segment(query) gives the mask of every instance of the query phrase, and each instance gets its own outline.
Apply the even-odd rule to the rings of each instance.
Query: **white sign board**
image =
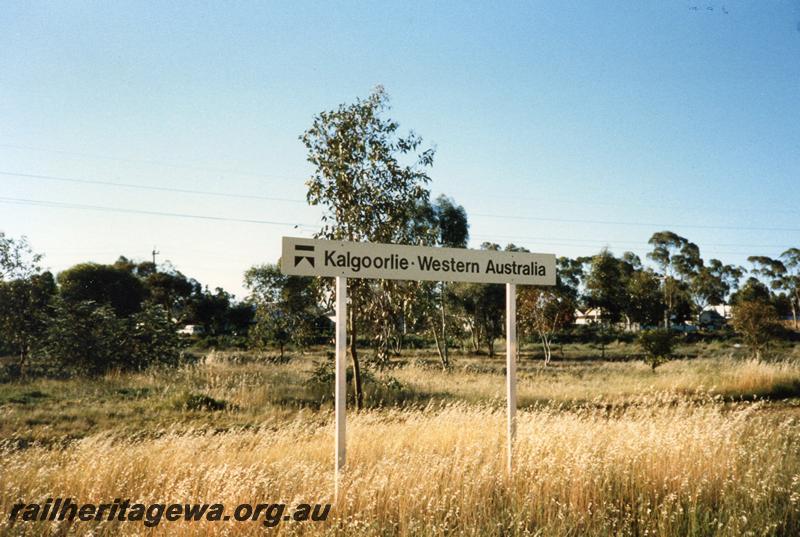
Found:
[[[553,254],[413,246],[402,245],[321,240],[290,237],[283,237],[281,264],[281,271],[288,275],[386,279],[475,282],[482,283],[509,283],[527,285],[551,286],[556,284],[556,260]]]

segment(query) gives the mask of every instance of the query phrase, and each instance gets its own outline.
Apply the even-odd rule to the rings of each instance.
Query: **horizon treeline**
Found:
[[[204,345],[258,349],[299,347],[328,342],[331,336],[332,295],[326,279],[282,275],[278,263],[253,266],[243,276],[249,295],[240,301],[220,287],[212,290],[167,263],[138,262],[121,255],[114,264],[79,263],[55,275],[40,268],[41,255],[35,254],[25,238],[16,239],[0,234],[0,354],[14,355],[17,373],[37,362],[46,362],[62,371],[95,374],[116,368],[130,369],[177,364],[187,341],[176,333],[181,326],[197,325]],[[542,344],[549,360],[550,343],[573,327],[576,316],[592,310],[598,328],[634,331],[653,327],[674,328],[690,324],[704,329],[701,314],[711,306],[759,302],[771,308],[778,317],[792,319],[791,326],[797,328],[800,250],[791,247],[776,259],[752,255],[749,269],[723,263],[716,259],[703,260],[699,246],[671,231],[653,233],[646,261],[629,251],[617,256],[605,249],[591,256],[557,258],[557,286],[550,288],[518,287],[518,319],[521,336]],[[494,355],[495,341],[503,337],[505,300],[503,285],[487,284],[374,280],[361,282],[358,289],[372,314],[359,320],[360,345],[373,349],[369,362],[384,365],[404,348],[432,345],[444,367],[449,367],[451,347]],[[465,210],[444,195],[433,202],[429,216],[438,227],[456,226],[463,231],[449,246],[464,246],[469,236]],[[525,251],[520,246],[484,242],[480,248]]]

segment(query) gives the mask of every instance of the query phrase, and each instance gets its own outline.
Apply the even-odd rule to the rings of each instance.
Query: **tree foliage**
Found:
[[[2,231],[0,231],[0,281],[18,279],[24,279],[40,271],[39,263],[42,258],[41,254],[34,253],[25,236],[16,239],[8,236]]]
[[[401,137],[398,123],[384,116],[389,107],[388,94],[379,86],[365,99],[357,99],[354,103],[341,105],[335,110],[321,112],[314,118],[311,127],[299,137],[307,149],[307,160],[313,167],[313,173],[307,184],[307,198],[310,205],[322,207],[323,226],[316,236],[325,239],[413,244],[427,243],[429,234],[414,224],[419,215],[419,203],[429,200],[427,169],[433,164],[434,149],[422,149],[422,139],[413,132]],[[397,320],[397,310],[405,301],[395,298],[405,290],[394,282],[353,282],[349,289],[350,302],[349,315],[350,352],[353,362],[356,399],[359,409],[363,404],[361,372],[356,343],[361,323],[359,317],[363,312],[369,315],[378,338],[377,347],[384,355],[389,343],[386,339],[387,325]]]
[[[147,295],[147,290],[142,281],[126,269],[110,265],[105,265],[94,263],[80,263],[60,273],[57,278],[60,288],[60,295],[66,301],[73,304],[89,301],[110,306],[117,316],[124,317],[139,311]]]
[[[777,313],[772,305],[761,300],[753,300],[749,301],[742,301],[733,306],[733,327],[739,333],[750,350],[753,358],[757,360],[761,360],[770,342],[774,339],[779,328]]]
[[[172,316],[177,316],[184,310],[191,296],[200,292],[199,284],[191,281],[178,271],[154,271],[146,274],[142,280],[148,292],[150,301],[160,305]]]
[[[657,275],[650,270],[637,270],[629,276],[626,285],[626,303],[623,309],[625,315],[631,323],[635,323],[641,326],[657,326],[663,317],[664,306],[660,289],[660,281]]]
[[[30,365],[30,359],[40,348],[49,322],[48,305],[56,293],[56,286],[51,272],[45,272],[13,280],[0,282],[0,339],[13,349],[18,359],[18,366],[20,373],[24,373],[24,368]]]
[[[229,326],[229,314],[232,302],[232,296],[222,288],[218,287],[212,292],[207,288],[197,289],[187,298],[183,311],[182,320],[187,323],[201,326],[205,334],[216,336],[228,332]]]
[[[699,250],[695,244],[671,231],[661,231],[653,234],[648,242],[654,249],[647,255],[661,268],[662,288],[663,298],[665,306],[664,315],[664,327],[669,328],[672,316],[680,299],[680,294],[685,291],[685,279],[699,263]]]
[[[473,350],[477,351],[484,345],[489,356],[493,357],[495,353],[495,341],[502,336],[505,307],[505,291],[503,286],[498,284],[456,283],[451,285],[456,301],[462,313],[463,321],[469,332]]]
[[[574,321],[575,303],[571,296],[558,287],[543,287],[523,286],[518,289],[517,304],[518,324],[523,334],[534,334],[540,339],[543,349],[545,366],[550,362],[552,354],[552,343],[553,337],[557,332],[570,324]]]
[[[600,310],[602,319],[606,323],[615,323],[619,321],[623,313],[625,298],[625,273],[619,261],[607,250],[605,249],[591,259],[589,271],[586,280],[586,285],[587,302],[589,306]]]
[[[650,366],[653,371],[660,365],[669,360],[672,356],[674,346],[676,342],[675,335],[669,330],[663,329],[644,330],[639,334],[637,339],[644,352],[644,361]]]
[[[800,248],[789,248],[781,254],[780,259],[775,259],[765,256],[752,256],[747,259],[754,265],[752,272],[764,278],[769,282],[772,289],[784,292],[788,298],[789,306],[793,319],[795,329],[798,329],[798,316],[800,312]]]
[[[454,318],[448,311],[453,293],[448,291],[448,286],[446,282],[418,282],[416,286],[417,290],[414,300],[420,301],[422,307],[416,308],[424,312],[426,323],[432,333],[442,367],[447,370],[450,366],[449,343],[448,338],[454,327]],[[434,245],[451,248],[465,248],[469,238],[469,225],[465,209],[459,205],[451,198],[441,194],[423,213],[428,220],[427,227],[434,236]]]
[[[43,350],[53,364],[58,364],[63,371],[93,376],[113,370],[141,370],[154,365],[176,366],[179,362],[182,344],[166,311],[160,305],[147,304],[137,313],[127,318],[120,318],[110,305],[89,301],[67,302],[62,299],[55,299],[52,304],[51,321],[46,332]]]
[[[245,274],[245,285],[250,292],[249,301],[256,306],[255,323],[251,335],[251,341],[258,347],[262,348],[269,344],[278,344],[283,355],[285,345],[290,341],[301,347],[309,343],[317,333],[319,322],[322,312],[319,307],[320,289],[318,280],[303,277],[283,275],[278,264],[265,264],[250,268]]]

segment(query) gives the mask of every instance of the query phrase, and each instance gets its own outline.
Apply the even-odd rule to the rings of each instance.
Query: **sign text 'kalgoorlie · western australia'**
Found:
[[[421,280],[438,281],[455,281],[489,283],[511,283],[533,285],[555,285],[556,273],[555,255],[550,254],[447,248],[321,240],[290,237],[283,237],[281,271],[288,275]]]

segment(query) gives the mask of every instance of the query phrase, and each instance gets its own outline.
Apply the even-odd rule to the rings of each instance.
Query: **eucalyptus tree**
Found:
[[[750,276],[736,292],[731,295],[730,300],[731,305],[734,306],[744,302],[760,302],[770,304],[774,303],[774,295],[768,286],[758,278]]]
[[[662,289],[665,307],[664,314],[664,328],[669,328],[671,317],[679,303],[681,294],[686,292],[687,282],[702,263],[697,245],[671,231],[661,231],[653,234],[647,243],[653,246],[653,251],[646,255],[661,268]]]
[[[798,329],[798,315],[800,312],[800,249],[793,247],[783,252],[781,255],[786,271],[782,283],[782,288],[786,291],[789,296],[795,331]]]
[[[624,310],[625,315],[631,323],[636,323],[640,326],[654,326],[659,324],[665,309],[661,291],[659,277],[650,269],[641,269],[633,272],[628,279],[625,286],[626,288],[627,298]]]
[[[75,265],[59,273],[57,278],[60,288],[60,295],[69,304],[75,304],[82,301],[92,301],[97,304],[106,304],[112,307],[115,313],[121,317],[127,317],[140,311],[143,303],[148,296],[148,290],[142,281],[126,269],[115,266],[88,262]]]
[[[473,350],[477,352],[481,346],[485,344],[488,356],[493,357],[495,352],[494,343],[502,335],[505,306],[505,292],[503,284],[489,284],[460,282],[451,286],[455,297],[464,316],[463,321],[470,334]]]
[[[747,258],[754,266],[752,272],[766,278],[769,282],[772,289],[784,291],[789,301],[795,328],[798,329],[798,313],[800,309],[800,248],[789,248],[781,254],[780,259],[775,259],[765,256],[751,256]]]
[[[535,334],[541,341],[544,357],[544,365],[549,364],[552,354],[552,346],[554,335],[560,330],[574,322],[575,300],[569,291],[559,284],[553,287],[523,286],[519,289],[518,304],[518,322],[523,333]]]
[[[162,306],[170,316],[179,318],[188,300],[194,292],[198,290],[199,284],[190,280],[180,272],[171,268],[167,270],[157,270],[147,273],[143,280],[145,286],[149,293],[149,300]]]
[[[731,265],[723,264],[720,260],[712,259],[706,265],[701,258],[696,270],[690,276],[688,287],[689,294],[692,300],[696,315],[700,315],[705,308],[710,305],[718,305],[724,303],[731,292],[738,289],[738,284],[743,272],[741,268]]]
[[[4,345],[17,355],[19,372],[24,374],[24,369],[41,340],[48,321],[46,313],[47,306],[57,290],[51,272],[40,273],[39,263],[43,256],[34,252],[25,237],[15,239],[0,231],[0,352]]]
[[[774,259],[767,256],[749,256],[748,260],[753,266],[750,272],[761,277],[767,281],[772,289],[780,289],[781,285],[781,281],[786,272],[786,267],[782,261],[778,259]]]
[[[494,342],[502,336],[505,307],[505,287],[501,284],[492,284],[459,282],[451,286],[454,298],[463,314],[462,321],[469,331],[473,349],[477,353],[480,349],[481,345],[485,345],[489,356],[494,357]],[[480,245],[480,249],[497,251],[501,250],[501,245],[490,242],[485,242]],[[527,251],[512,244],[506,246],[506,251]]]
[[[627,275],[622,263],[607,249],[603,250],[592,258],[586,280],[586,292],[588,305],[600,310],[604,325],[618,322],[622,317],[626,300],[625,291],[625,279]]]
[[[56,294],[55,281],[50,271],[8,281],[0,281],[0,341],[13,350],[18,360],[17,364],[20,374],[24,374],[26,366],[30,364],[31,358],[40,347],[49,322],[48,307]]]
[[[420,321],[425,330],[429,330],[434,340],[439,358],[444,370],[450,368],[448,335],[455,324],[448,313],[447,303],[453,300],[454,294],[445,282],[426,282],[411,282],[407,285],[415,289],[416,293],[407,297],[409,301],[403,308],[412,312],[410,321]],[[418,226],[418,236],[428,236],[430,245],[454,248],[466,248],[469,236],[469,226],[465,209],[448,196],[442,194],[432,202],[425,201],[418,202],[417,217],[412,224]]]
[[[16,279],[23,279],[39,272],[40,269],[39,264],[42,258],[41,254],[34,253],[25,236],[16,239],[6,235],[3,231],[0,231],[0,281]]]
[[[320,307],[320,292],[318,280],[296,276],[288,276],[282,273],[278,264],[265,264],[252,267],[245,272],[244,284],[250,293],[246,301],[255,307],[255,325],[249,334],[251,343],[258,347],[263,347],[269,344],[278,344],[283,358],[285,344],[291,342],[301,347],[307,344],[315,335],[317,321],[322,315]]]
[[[607,249],[603,249],[600,253],[592,257],[586,280],[586,297],[588,306],[599,309],[600,314],[602,333],[601,332],[602,354],[605,358],[605,346],[608,330],[612,324],[619,322],[624,312],[627,299],[625,287],[626,273],[622,263]]]
[[[557,258],[557,284],[562,288],[564,292],[570,295],[578,308],[580,300],[582,287],[586,276],[585,267],[590,258],[585,257],[573,258],[563,256]]]
[[[466,212],[463,206],[457,205],[453,199],[441,194],[435,201],[433,205],[433,227],[435,231],[437,244],[444,247],[457,248],[466,248],[469,237],[469,226]],[[439,355],[444,368],[448,368],[450,364],[448,349],[447,287],[446,282],[439,282],[439,294],[441,338],[437,338],[437,331],[435,325],[432,327]]]
[[[689,284],[689,291],[695,307],[695,313],[699,315],[706,306],[720,304],[724,299],[726,291],[722,280],[707,267],[703,266],[698,271]]]
[[[721,282],[722,296],[721,302],[728,302],[731,293],[737,291],[739,287],[741,279],[744,274],[744,269],[736,265],[725,264],[716,259],[711,259],[708,264],[708,269],[714,277],[715,277]]]
[[[418,203],[429,199],[427,169],[433,165],[434,149],[422,149],[422,139],[412,131],[402,137],[399,133],[399,123],[384,116],[389,108],[389,97],[379,85],[367,98],[339,106],[334,110],[324,111],[315,116],[311,126],[299,137],[307,149],[307,160],[314,167],[311,177],[307,182],[307,199],[310,205],[323,208],[322,227],[316,236],[323,239],[414,244],[424,243],[428,240],[418,227],[410,224],[416,218]],[[349,331],[349,346],[354,370],[353,381],[357,408],[363,408],[362,378],[356,343],[361,315],[369,311],[375,292],[365,280],[355,280],[350,284]],[[387,322],[382,313],[372,317],[373,324]],[[379,291],[386,292],[392,283],[378,282]]]

